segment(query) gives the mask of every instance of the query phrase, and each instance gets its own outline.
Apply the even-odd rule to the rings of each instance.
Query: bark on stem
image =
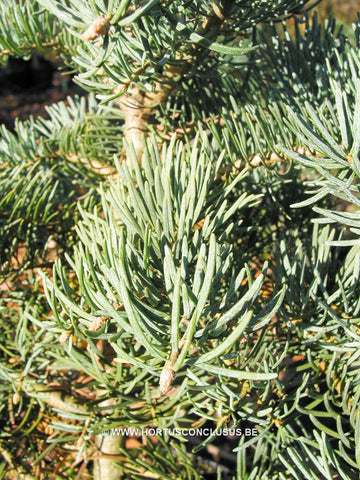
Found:
[[[203,55],[207,54],[207,50],[198,45],[190,44],[186,51],[179,52],[176,58],[176,63],[168,64],[165,68],[161,78],[156,82],[154,91],[150,92],[146,92],[139,89],[132,80],[136,81],[137,77],[147,69],[143,66],[139,67],[137,73],[122,86],[128,89],[126,93],[119,98],[118,103],[124,113],[125,119],[125,138],[128,143],[133,145],[138,161],[141,161],[143,150],[143,136],[147,131],[147,126],[151,121],[151,117],[157,107],[170,95],[174,88],[178,87],[184,76],[190,69],[194,61]],[[222,11],[216,3],[212,4],[212,9],[198,32],[203,35],[211,34],[210,38],[215,37],[220,29],[232,4],[231,0],[224,0]]]
[[[151,110],[149,107],[145,107],[145,95],[137,88],[133,88],[126,93],[120,100],[120,106],[125,116],[125,138],[128,144],[133,145],[138,160],[140,161],[143,152],[142,139],[143,135],[145,134],[147,129],[146,127],[151,114]]]
[[[123,436],[119,434],[113,435],[110,432],[105,435],[99,435],[96,437],[95,442],[99,454],[94,463],[94,480],[121,480],[123,477],[123,470],[121,466],[114,461],[114,456],[119,457],[121,444],[122,446]],[[111,416],[113,412],[113,408],[116,402],[115,398],[110,398],[100,403],[98,406],[103,407],[109,406],[109,411],[104,410],[102,414]],[[107,391],[98,390],[97,395],[99,399]]]
[[[98,436],[96,439],[96,445],[100,453],[100,458],[97,459],[94,464],[94,480],[121,480],[123,473],[122,467],[114,461],[113,456],[118,456],[119,455],[122,439],[121,435],[111,435],[107,436]]]
[[[133,145],[138,161],[141,161],[141,157],[143,152],[143,136],[148,130],[147,126],[151,121],[152,116],[158,106],[166,100],[171,93],[179,84],[183,76],[189,69],[191,65],[186,59],[184,62],[174,66],[170,66],[161,81],[156,82],[154,91],[150,92],[141,91],[137,86],[130,86],[127,92],[119,98],[118,103],[125,116],[125,138],[128,143]]]

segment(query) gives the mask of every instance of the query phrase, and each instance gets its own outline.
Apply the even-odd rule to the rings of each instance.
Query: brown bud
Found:
[[[165,395],[169,390],[175,377],[175,373],[172,369],[165,365],[161,372],[160,377],[159,385],[160,389],[160,393],[161,395]]]
[[[63,331],[60,336],[59,338],[59,342],[62,343],[66,342],[69,338],[71,334],[72,331],[70,330],[66,330],[68,331]]]
[[[122,93],[126,91],[128,87],[126,84],[121,84],[117,85],[113,91],[115,94]]]
[[[13,404],[16,405],[20,402],[20,394],[17,392],[16,391],[13,395],[12,400]]]
[[[102,35],[106,35],[108,33],[110,26],[109,19],[101,16],[96,18],[93,22],[85,31],[82,35],[81,39],[85,42],[95,39]]]
[[[225,18],[219,7],[216,3],[214,3],[212,4],[213,10],[215,14],[220,20],[224,20]]]
[[[94,319],[89,327],[89,331],[97,331],[101,329],[105,323],[106,317],[100,317]]]

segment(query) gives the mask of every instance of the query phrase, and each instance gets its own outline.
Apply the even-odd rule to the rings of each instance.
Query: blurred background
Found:
[[[321,18],[325,18],[332,14],[335,17],[340,21],[346,24],[350,24],[357,20],[357,11],[360,11],[360,0],[322,0],[316,8]]]

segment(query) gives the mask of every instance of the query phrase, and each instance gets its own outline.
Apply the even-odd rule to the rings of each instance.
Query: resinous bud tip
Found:
[[[85,31],[82,35],[81,39],[85,42],[95,39],[102,35],[106,35],[108,33],[110,25],[109,20],[110,19],[100,16],[93,21],[93,22]]]

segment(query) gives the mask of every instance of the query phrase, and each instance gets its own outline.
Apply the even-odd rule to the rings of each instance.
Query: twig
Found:
[[[43,42],[39,44],[34,43],[25,45],[20,45],[15,47],[14,49],[19,50],[26,52],[30,50],[40,49],[39,48],[39,47],[46,48],[51,48],[56,47],[61,50],[67,51],[67,50],[63,48],[59,48],[59,43],[56,41],[52,41],[48,42]],[[13,55],[15,50],[5,49],[1,51],[0,52],[0,58],[9,55]]]
[[[30,395],[38,398],[48,405],[52,407],[66,412],[87,414],[88,412],[86,406],[76,401],[76,400],[73,396],[64,394],[64,391],[54,390],[49,390],[48,386],[36,383],[29,383],[24,380],[22,382],[22,388],[24,392]]]

